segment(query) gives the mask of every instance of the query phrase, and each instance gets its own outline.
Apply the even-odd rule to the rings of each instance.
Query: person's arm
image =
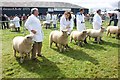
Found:
[[[102,20],[100,20],[98,16],[96,16],[94,22],[95,20],[95,23],[99,24],[97,25],[102,25]]]
[[[77,13],[76,17],[77,23],[81,23],[81,19],[79,19],[79,15]]]
[[[66,28],[65,21],[65,20],[62,16],[60,19],[60,30],[64,30]]]
[[[74,23],[72,19],[70,21],[70,30],[73,30],[74,24],[72,23]]]
[[[25,24],[26,29],[28,29],[28,31],[33,32],[31,33],[36,34],[36,31],[34,30],[32,24],[31,26],[32,20],[33,19],[29,17],[26,21]]]

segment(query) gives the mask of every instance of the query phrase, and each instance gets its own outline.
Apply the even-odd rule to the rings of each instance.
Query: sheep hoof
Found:
[[[63,52],[62,48],[61,50],[60,48],[60,52]]]
[[[23,63],[23,58],[21,58],[20,61],[20,63]]]

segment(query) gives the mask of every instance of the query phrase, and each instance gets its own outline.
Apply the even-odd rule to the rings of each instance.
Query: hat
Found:
[[[35,8],[32,8],[31,10],[31,14],[35,13],[33,12],[39,9]]]

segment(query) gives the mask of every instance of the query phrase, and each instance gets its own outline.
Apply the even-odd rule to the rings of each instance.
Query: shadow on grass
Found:
[[[85,61],[89,61],[94,64],[97,65],[99,64],[98,60],[97,60],[90,56],[86,53],[81,50],[70,49],[70,50],[66,52],[62,52],[62,53],[57,50],[59,49],[55,48],[51,48],[56,51],[57,51],[61,54],[65,55],[74,59],[79,60]]]
[[[42,57],[42,60],[40,60],[36,59],[35,61],[31,60],[26,60],[28,61],[24,60],[24,63],[21,64],[20,62],[19,65],[26,69],[28,71],[33,73],[37,73],[38,74],[40,78],[57,78],[64,77],[64,76],[60,71],[60,70],[55,63],[49,60],[45,57]],[[21,59],[17,57],[16,59],[19,63],[20,60]],[[29,79],[29,76],[28,77]],[[33,77],[34,79],[34,76]]]
[[[101,44],[94,43],[90,44],[92,43],[89,43],[83,46],[83,48],[85,48],[95,50],[107,50],[102,46],[99,45]],[[102,44],[103,44],[103,43],[102,42]]]
[[[117,43],[105,41],[104,40],[103,45],[106,45],[117,48],[119,47],[120,49],[120,41],[117,41]]]

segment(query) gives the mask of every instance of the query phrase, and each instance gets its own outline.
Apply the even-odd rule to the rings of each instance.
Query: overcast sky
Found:
[[[118,8],[118,2],[120,2],[120,0],[0,0],[0,2],[8,1],[6,2],[10,1],[8,2],[14,1],[15,2],[20,1],[18,2],[25,1],[26,3],[26,1],[30,2],[28,1],[41,1],[54,2],[66,2],[79,5],[80,6],[91,9],[114,9]],[[120,4],[119,7],[120,9]]]
[[[79,5],[80,6],[85,7],[91,9],[91,8],[96,9],[101,8],[106,9],[104,8],[111,9],[118,8],[118,2],[120,2],[120,0],[35,0],[38,1],[45,1],[58,2],[67,2]]]

